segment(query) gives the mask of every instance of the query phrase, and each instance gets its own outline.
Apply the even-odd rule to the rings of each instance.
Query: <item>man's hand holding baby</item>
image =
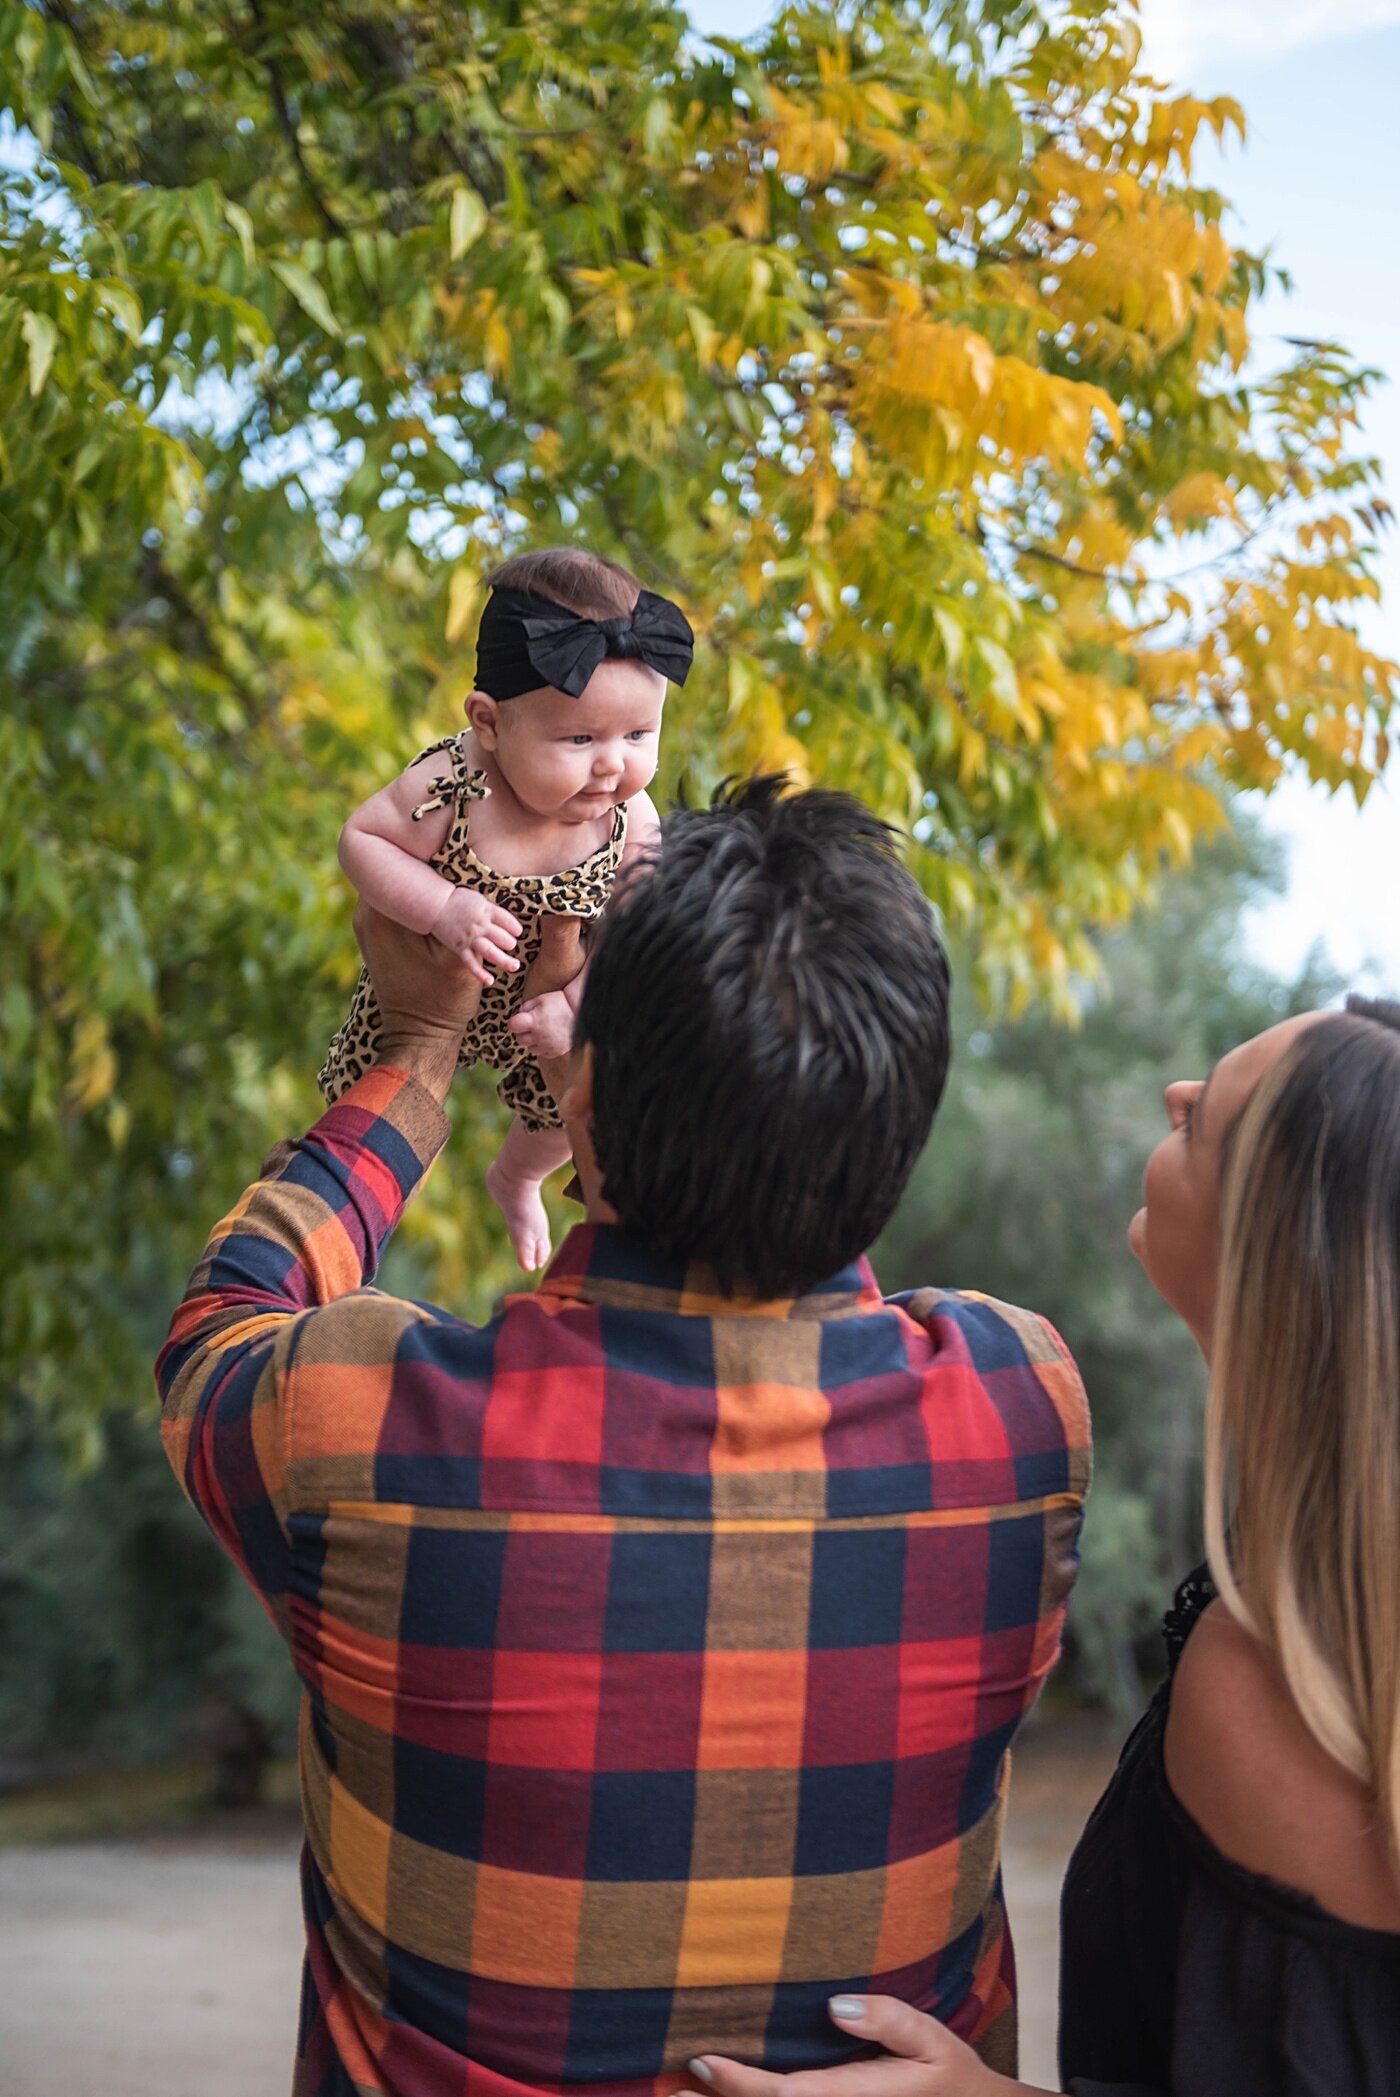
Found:
[[[522,925],[512,914],[471,887],[456,887],[431,927],[431,935],[447,948],[484,987],[494,982],[493,969],[517,972],[520,964],[513,951],[521,935]]]
[[[464,1032],[477,1014],[482,992],[465,965],[426,935],[407,930],[360,900],[353,924],[380,1009],[381,1029],[378,1050],[380,1060],[407,1071],[443,1102],[450,1086]]]

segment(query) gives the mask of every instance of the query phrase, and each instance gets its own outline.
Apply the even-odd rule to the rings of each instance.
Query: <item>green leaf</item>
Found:
[[[112,316],[127,335],[134,340],[139,339],[145,324],[140,300],[130,286],[118,281],[109,280],[94,286],[94,297]]]
[[[379,271],[376,244],[371,234],[357,230],[351,237],[352,251],[366,290],[373,293],[377,290]]]
[[[287,260],[278,260],[271,263],[272,271],[288,289],[306,314],[326,333],[338,338],[342,332],[321,286],[313,276],[298,263]]]
[[[541,301],[550,319],[555,344],[562,343],[567,335],[572,319],[572,309],[566,296],[556,284],[547,283],[541,287]]]
[[[53,321],[46,315],[31,309],[24,313],[20,327],[29,349],[29,393],[36,398],[42,391],[51,366],[58,339],[58,331]]]
[[[245,263],[250,270],[255,266],[256,256],[253,220],[245,208],[239,204],[226,198],[223,203],[223,211],[226,220],[239,239]]]
[[[218,227],[223,201],[217,184],[212,181],[202,181],[189,192],[188,202],[190,213],[204,253],[209,260],[214,260],[218,251]]]
[[[485,204],[475,190],[464,185],[454,190],[449,215],[449,250],[452,261],[459,260],[477,240],[488,222],[488,214]]]

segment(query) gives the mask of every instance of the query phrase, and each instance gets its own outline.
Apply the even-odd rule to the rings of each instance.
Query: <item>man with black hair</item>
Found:
[[[1013,1973],[998,1867],[1007,1746],[1057,1653],[1088,1470],[1088,1420],[1075,1366],[1043,1319],[973,1294],[932,1289],[884,1300],[863,1254],[896,1204],[931,1124],[948,1064],[948,968],[930,913],[883,827],[854,799],[756,781],[667,820],[661,858],[616,900],[591,960],[568,1069],[552,1071],[587,1211],[540,1282],[481,1328],[366,1287],[399,1213],[448,1133],[442,1106],[478,987],[422,938],[367,915],[360,933],[385,1023],[381,1058],[298,1144],[282,1147],[211,1240],[159,1367],[171,1462],[287,1638],[307,1692],[302,1741],[307,1954],[298,2097],[601,2087],[660,2096],[700,2051],[784,2067],[828,2064],[852,2049],[823,2014],[832,1991],[891,1992],[938,2014],[1000,2069],[1015,2065]]]

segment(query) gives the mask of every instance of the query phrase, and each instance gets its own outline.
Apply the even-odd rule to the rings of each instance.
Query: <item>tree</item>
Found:
[[[681,9],[634,0],[119,0],[26,0],[0,11],[0,103],[16,125],[0,174],[0,884],[0,1156],[24,1239],[5,1300],[0,1362],[69,1424],[141,1379],[137,1305],[165,1300],[219,1182],[236,1183],[259,1133],[295,1122],[354,967],[332,841],[348,805],[458,719],[481,575],[501,551],[566,536],[613,550],[692,607],[704,645],[667,732],[667,784],[767,765],[857,789],[911,832],[918,871],[998,996],[1072,1001],[1093,926],[1118,922],[1218,819],[1221,785],[1269,786],[1289,764],[1361,797],[1382,760],[1398,673],[1357,637],[1382,510],[1374,463],[1346,449],[1370,380],[1332,344],[1301,344],[1278,372],[1245,366],[1264,260],[1230,247],[1223,199],[1191,176],[1197,137],[1241,127],[1236,105],[1181,97],[1141,77],[1132,14],[1099,0],[993,0],[787,8],[748,45],[697,42]],[[412,1226],[442,1288],[479,1306],[509,1270],[472,1195],[494,1128],[486,1110]]]
[[[899,1212],[875,1254],[883,1286],[964,1285],[1035,1308],[1054,1320],[1083,1371],[1095,1417],[1095,1477],[1083,1539],[1084,1565],[1071,1610],[1071,1678],[1083,1695],[1129,1708],[1139,1693],[1133,1646],[1142,1638],[1149,1666],[1161,1661],[1154,1633],[1173,1583],[1204,1556],[1200,1529],[1203,1363],[1184,1325],[1155,1296],[1126,1245],[1126,1225],[1140,1203],[1143,1162],[1167,1130],[1161,1088],[1171,1078],[1205,1074],[1221,1054],[1282,1018],[1324,1004],[1342,988],[1316,956],[1291,983],[1271,976],[1242,951],[1241,918],[1264,889],[1280,886],[1277,852],[1247,822],[1166,883],[1159,908],[1101,940],[1102,974],[1087,994],[1082,1026],[1070,1032],[1041,1013],[989,1028],[968,1000],[961,1004],[949,1094]]]
[[[1271,978],[1240,953],[1240,914],[1272,874],[1260,840],[1247,833],[1244,850],[1223,839],[1166,884],[1161,908],[1102,941],[1103,971],[1072,1034],[1041,1016],[993,1027],[962,999],[949,1094],[899,1213],[874,1254],[885,1287],[970,1283],[1053,1316],[1083,1367],[1096,1415],[1096,1470],[1070,1624],[1068,1683],[1081,1696],[1129,1707],[1139,1693],[1135,1654],[1159,1662],[1153,1631],[1173,1579],[1199,1556],[1202,1363],[1184,1328],[1152,1295],[1123,1241],[1146,1154],[1163,1129],[1160,1089],[1165,1077],[1205,1070],[1218,1054],[1279,1017],[1326,999],[1338,986],[1310,967],[1291,985]],[[22,1403],[0,1427],[0,1732],[10,1756],[42,1763],[73,1749],[138,1760],[260,1736],[290,1751],[297,1691],[282,1646],[247,1587],[171,1488],[157,1437],[142,1423],[110,1419],[103,1466],[76,1481],[59,1466],[42,1422]]]
[[[103,1464],[78,1479],[62,1464],[42,1420],[21,1404],[0,1425],[0,1731],[8,1785],[31,1772],[39,1778],[73,1754],[108,1766],[178,1757],[197,1749],[217,1762],[216,1803],[252,1803],[268,1752],[293,1752],[300,1690],[283,1647],[251,1590],[172,1487],[158,1435],[126,1413],[108,1419]]]

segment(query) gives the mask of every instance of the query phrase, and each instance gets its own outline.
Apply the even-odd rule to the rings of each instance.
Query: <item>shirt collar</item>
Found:
[[[580,1224],[572,1228],[541,1279],[536,1295],[560,1304],[583,1303],[688,1316],[787,1319],[828,1318],[883,1308],[883,1300],[869,1261],[863,1256],[820,1285],[793,1297],[773,1299],[724,1295],[710,1269],[702,1264],[678,1265],[655,1248],[615,1224]]]

